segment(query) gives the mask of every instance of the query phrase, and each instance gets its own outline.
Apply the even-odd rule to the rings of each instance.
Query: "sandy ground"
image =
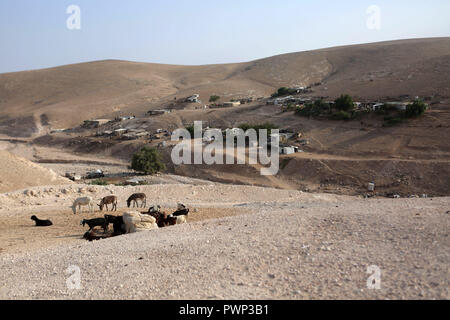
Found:
[[[0,299],[448,299],[450,253],[448,243],[450,198],[400,199],[365,199],[348,196],[216,183],[177,175],[160,175],[146,178],[149,185],[132,187],[98,186],[71,183],[59,185],[51,179],[68,171],[83,175],[89,170],[104,168],[109,180],[130,174],[124,163],[107,157],[67,153],[57,149],[2,142],[0,148],[25,159],[14,163],[15,179],[7,169],[3,180],[18,182],[10,187],[15,190],[29,183],[28,188],[0,194]],[[119,214],[127,210],[125,200],[134,192],[146,192],[149,204],[159,204],[170,213],[180,201],[192,209],[187,224],[90,243],[81,238],[86,229],[79,225],[82,219],[101,217],[102,212],[73,214],[70,207],[75,197],[92,196],[98,203],[102,197],[113,194],[119,197]],[[381,290],[367,288],[367,267],[376,265],[381,272]],[[81,269],[81,290],[68,289],[66,281],[71,277],[66,268],[74,265]],[[52,219],[54,226],[47,228],[35,228],[29,217],[34,214],[43,219]],[[40,180],[41,186],[33,186],[36,182],[31,180],[24,185],[20,177],[21,170]]]
[[[75,218],[68,211],[67,205],[84,190],[85,186],[62,186],[46,192],[44,187],[33,188],[37,196],[28,196],[20,192],[4,194],[0,197],[4,206],[0,213],[3,221],[10,221],[11,226],[2,225],[2,234],[12,227],[18,234],[10,247],[0,254],[0,298],[9,299],[261,299],[448,299],[449,271],[449,253],[448,239],[450,198],[417,199],[367,200],[351,197],[252,187],[214,184],[201,186],[176,184],[135,187],[95,187],[94,198],[113,193],[118,195],[123,207],[124,196],[135,191],[146,192],[149,198],[170,209],[179,201],[197,210],[189,224],[108,239],[91,243],[80,240],[79,218],[90,215],[86,213]],[[42,218],[53,217],[57,225],[68,224],[53,230],[32,228],[28,217],[37,207]],[[367,289],[367,266],[377,265],[381,271],[381,290]],[[81,273],[81,290],[68,289],[66,281],[71,275],[65,272],[70,265],[79,266]],[[222,212],[230,212],[231,217],[221,217]],[[45,237],[51,239],[40,242]]]
[[[188,181],[166,184],[158,184],[136,187],[99,186],[81,185],[66,185],[54,187],[35,187],[0,195],[0,247],[3,252],[25,252],[40,246],[49,246],[79,240],[87,229],[80,226],[80,220],[101,217],[106,213],[111,214],[111,212],[100,212],[96,207],[94,213],[86,211],[74,215],[70,207],[74,200],[79,197],[90,196],[98,203],[105,196],[114,194],[119,198],[118,211],[112,213],[118,215],[126,211],[133,210],[126,207],[126,199],[135,192],[144,192],[148,195],[147,207],[152,204],[159,204],[165,212],[174,212],[178,202],[182,202],[191,208],[189,222],[193,222],[230,216],[249,212],[249,209],[240,206],[246,198],[245,193],[265,190],[263,188],[255,189],[248,187],[236,187],[210,183],[197,185],[188,184]],[[30,219],[31,215],[35,215],[42,219],[50,219],[55,225],[49,228],[33,228],[34,222]],[[256,194],[251,197],[257,201],[265,201],[264,191],[261,195]],[[298,192],[278,192],[283,197],[291,197]],[[171,181],[176,180],[175,176],[163,177],[159,179]],[[183,181],[182,176],[177,179]],[[212,194],[216,198],[211,198]]]
[[[38,165],[24,158],[19,157],[6,151],[0,150],[0,191],[1,193],[13,190],[24,188],[28,186],[45,185],[55,185],[59,184],[70,183],[68,179],[64,178],[53,171]]]
[[[39,228],[35,227],[35,223],[30,219],[30,213],[26,210],[21,214],[11,217],[4,218],[0,224],[0,253],[26,253],[44,247],[55,248],[65,243],[84,243],[83,234],[89,229],[87,225],[84,227],[79,223],[84,219],[102,218],[104,214],[121,215],[128,210],[123,208],[115,212],[98,212],[93,213],[85,212],[75,215],[69,210],[52,210],[42,214],[36,213],[40,219],[50,219],[54,225],[48,228]],[[199,208],[189,216],[189,222],[195,222],[247,213],[248,211],[239,208],[226,210],[215,208]],[[174,212],[177,208],[162,208],[167,212]],[[143,212],[148,211],[145,209],[137,209]],[[113,228],[111,224],[109,228]]]

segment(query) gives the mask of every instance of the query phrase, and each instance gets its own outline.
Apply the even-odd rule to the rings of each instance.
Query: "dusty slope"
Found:
[[[83,120],[103,116],[143,112],[175,97],[184,97],[198,92],[205,101],[212,94],[218,94],[226,99],[245,96],[267,96],[280,86],[308,85],[323,80],[323,85],[316,88],[318,95],[333,96],[346,92],[363,97],[398,96],[403,94],[427,96],[436,95],[449,96],[450,38],[438,38],[396,41],[344,47],[288,54],[240,64],[196,66],[179,66],[117,61],[103,61],[66,66],[49,69],[5,74],[0,74],[0,132],[18,136],[26,136],[41,131],[49,122],[54,129],[77,125]]]
[[[249,187],[217,186],[162,186],[140,187],[153,196],[157,194],[161,203],[171,203],[177,199],[185,201],[195,198],[194,207],[208,206],[229,210],[237,207],[251,212],[244,215],[194,223],[91,243],[81,242],[62,244],[18,254],[0,254],[0,298],[9,299],[216,299],[324,299],[448,299],[448,269],[450,253],[448,249],[449,198],[423,199],[368,200]],[[77,265],[81,271],[81,290],[68,290],[66,269],[71,265]],[[381,290],[368,290],[366,285],[368,277],[367,268],[376,264],[381,270]],[[55,194],[46,194],[43,198],[30,201],[54,200]],[[24,206],[21,215],[31,212]],[[8,215],[12,212],[0,211],[0,216]]]
[[[4,119],[7,115],[10,119],[34,117],[36,121],[46,123],[47,118],[51,121],[53,128],[59,128],[78,124],[85,119],[90,119],[105,114],[119,113],[128,107],[137,104],[148,104],[168,95],[175,93],[181,88],[204,82],[216,81],[217,77],[221,78],[223,73],[227,74],[229,69],[233,69],[234,65],[195,67],[190,67],[137,63],[121,61],[99,61],[34,71],[4,74],[0,75],[1,113]],[[42,114],[47,115],[41,119]],[[5,119],[5,125],[9,124]]]
[[[450,148],[450,139],[442,139],[448,136],[450,121],[450,110],[447,103],[432,106],[423,116],[392,127],[382,127],[382,119],[363,119],[363,121],[343,121],[317,120],[295,116],[293,112],[281,112],[281,108],[270,105],[245,105],[241,107],[209,110],[186,110],[159,117],[141,118],[116,124],[124,127],[139,128],[152,132],[159,128],[174,130],[201,118],[205,125],[218,128],[236,127],[245,122],[259,123],[270,122],[282,128],[288,128],[303,134],[302,139],[309,140],[309,145],[301,147],[305,153],[281,157],[281,171],[274,179],[262,176],[252,166],[202,165],[174,166],[170,158],[171,148],[162,149],[169,172],[181,175],[227,183],[257,185],[343,194],[361,194],[367,192],[367,182],[374,181],[382,194],[393,193],[405,196],[427,194],[431,196],[442,196],[449,195],[450,185],[449,172]],[[83,154],[90,158],[99,157],[109,157],[118,158],[128,163],[133,153],[141,147],[149,143],[146,139],[131,141],[116,140],[107,138],[88,137],[89,132],[85,132],[86,137],[80,138],[78,134],[54,134],[33,140],[33,150],[42,150],[39,157],[29,158],[38,161],[52,158],[47,153],[48,148],[40,146],[50,146],[59,148],[61,153],[72,152]],[[13,144],[15,152],[27,147],[23,145]],[[62,158],[73,159],[79,158],[68,154]],[[157,146],[158,141],[154,141],[153,146]],[[54,155],[54,159],[63,157]],[[108,125],[103,130],[110,129]]]
[[[205,126],[224,128],[238,126],[245,122],[261,123],[268,122],[303,133],[303,138],[309,140],[309,145],[302,148],[306,153],[282,157],[282,168],[277,183],[259,175],[257,171],[247,166],[188,166],[174,167],[170,159],[170,148],[164,149],[169,172],[177,174],[226,183],[260,185],[283,188],[287,185],[294,189],[349,194],[361,194],[367,192],[367,182],[374,181],[377,185],[377,191],[385,193],[395,193],[404,196],[426,194],[436,196],[449,195],[450,185],[449,173],[450,147],[450,139],[442,139],[448,136],[450,121],[449,98],[446,103],[432,106],[423,116],[392,127],[382,127],[382,120],[366,119],[362,121],[341,121],[317,120],[295,116],[293,112],[281,112],[281,108],[270,105],[245,105],[241,107],[209,110],[186,110],[159,117],[140,118],[115,124],[113,129],[119,126],[142,129],[152,132],[159,128],[175,129],[199,119],[203,120]],[[80,138],[79,133],[69,134],[64,133],[45,136],[33,140],[33,144],[19,143],[15,140],[2,143],[12,152],[33,161],[59,164],[78,163],[83,160],[94,163],[91,169],[110,163],[128,164],[132,153],[150,141],[146,140],[127,141],[90,137],[95,131],[81,133],[87,137]],[[111,130],[110,124],[100,130]]]
[[[357,97],[396,97],[400,95],[423,96],[439,95],[448,97],[450,93],[448,84],[450,80],[450,38],[445,38],[405,40],[332,48],[322,50],[334,70],[324,79],[324,85],[317,89],[317,93],[332,97],[345,92]]]
[[[48,169],[42,167],[34,163],[23,158],[18,157],[6,151],[0,150],[0,193],[26,188],[31,186],[48,185],[65,184],[70,183],[70,181],[58,175],[54,172]]]

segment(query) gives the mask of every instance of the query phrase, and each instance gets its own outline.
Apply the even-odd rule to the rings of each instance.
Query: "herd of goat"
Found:
[[[127,233],[126,227],[122,216],[115,216],[106,214],[103,218],[85,219],[80,222],[81,225],[89,227],[89,231],[84,234],[84,238],[89,241],[102,239],[121,235]],[[178,204],[177,210],[171,214],[166,213],[161,211],[160,205],[152,205],[147,212],[139,212],[144,215],[149,215],[155,218],[157,226],[160,228],[186,222],[186,217],[189,213],[189,209],[182,204]],[[88,207],[90,212],[94,212],[94,201],[92,197],[83,197],[77,199],[73,202],[72,209],[74,214],[82,211],[82,207]],[[133,203],[133,207],[146,208],[146,195],[143,193],[135,193],[128,198],[127,203],[129,209]],[[98,205],[101,212],[105,207],[108,212],[111,204],[111,211],[117,211],[118,200],[116,196],[105,196]],[[54,225],[50,220],[42,220],[33,215],[31,218],[37,226],[41,227]],[[103,228],[103,234],[100,234],[93,228],[98,227]],[[110,224],[113,224],[113,232],[107,233]],[[141,202],[139,206],[139,201]]]

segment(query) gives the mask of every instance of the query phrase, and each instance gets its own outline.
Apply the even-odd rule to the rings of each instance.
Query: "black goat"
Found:
[[[178,210],[171,214],[170,216],[176,217],[184,215],[187,216],[189,213],[189,209],[187,208],[183,208],[185,209]]]
[[[105,232],[108,230],[108,223],[105,218],[94,218],[96,219],[85,220],[87,219],[82,220],[80,224],[84,226],[85,226],[86,223],[89,227],[89,231],[91,231],[94,227],[98,226],[102,227]]]
[[[106,215],[104,216],[107,223],[109,225],[110,223],[113,224],[114,235],[121,235],[126,233],[125,225],[123,220],[123,216],[116,216],[110,215]]]
[[[51,226],[54,224],[49,220],[42,220],[38,219],[34,214],[31,218],[31,220],[35,221],[36,225],[37,226],[41,227],[46,226]]]
[[[159,205],[152,205],[154,206],[150,206],[148,211],[144,213],[141,214],[145,214],[152,215],[150,214],[155,213],[160,212],[161,206]]]

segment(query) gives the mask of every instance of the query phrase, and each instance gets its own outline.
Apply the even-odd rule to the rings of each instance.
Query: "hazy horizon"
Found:
[[[184,65],[201,65],[245,62],[287,53],[314,50],[338,46],[419,38],[437,38],[450,36],[450,23],[448,17],[450,6],[448,1],[432,0],[426,4],[421,1],[362,1],[348,0],[344,4],[327,1],[309,2],[288,0],[276,3],[266,0],[241,2],[233,0],[226,3],[213,3],[201,0],[191,1],[153,1],[135,0],[126,4],[118,0],[76,1],[60,1],[56,4],[50,0],[31,1],[27,0],[5,0],[0,3],[0,38],[3,48],[0,52],[0,73],[49,68],[63,65],[102,60],[123,60],[141,62]],[[71,4],[80,8],[79,28],[69,29],[67,22],[75,12],[66,13]],[[373,8],[379,9],[379,19]],[[367,25],[375,20],[379,25]]]

